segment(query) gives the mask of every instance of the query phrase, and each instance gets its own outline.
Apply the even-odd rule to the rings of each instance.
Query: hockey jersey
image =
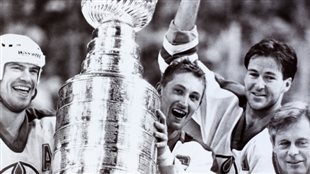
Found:
[[[26,116],[24,121],[20,128],[18,137],[15,139],[11,138],[9,134],[4,130],[0,128],[0,173],[7,174],[44,174],[51,173],[51,166],[53,145],[54,143],[53,136],[55,131],[55,127],[56,117],[46,113],[31,108],[26,111]]]

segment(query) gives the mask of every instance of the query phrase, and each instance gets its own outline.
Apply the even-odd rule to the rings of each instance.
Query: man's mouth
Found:
[[[265,97],[266,95],[267,94],[261,93],[252,92],[250,93],[256,97]]]
[[[172,113],[175,117],[179,118],[182,118],[186,116],[188,114],[184,111],[179,109],[174,108],[173,110],[172,108]]]
[[[303,161],[287,161],[288,164],[295,165],[301,163]]]
[[[23,93],[29,93],[31,88],[27,86],[13,86],[13,89],[17,91],[19,91]]]

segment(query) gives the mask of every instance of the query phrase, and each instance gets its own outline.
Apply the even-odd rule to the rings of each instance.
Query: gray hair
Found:
[[[275,140],[275,136],[278,131],[285,129],[291,125],[297,122],[300,118],[305,117],[307,118],[310,123],[310,114],[309,105],[306,103],[298,101],[294,102],[291,102],[287,103],[275,112],[273,117],[270,122],[268,126],[269,134],[270,134],[272,143],[274,144]]]

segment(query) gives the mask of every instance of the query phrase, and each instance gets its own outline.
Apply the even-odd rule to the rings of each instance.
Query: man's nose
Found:
[[[264,89],[265,85],[265,82],[263,78],[262,77],[258,77],[256,80],[255,84],[255,88],[258,90]]]
[[[289,149],[288,153],[290,156],[294,156],[298,154],[299,153],[299,149],[294,145],[292,144]]]
[[[26,70],[22,71],[22,72],[19,78],[22,80],[27,81],[31,81],[31,73],[29,71]]]
[[[183,95],[185,96],[182,96],[180,100],[180,105],[181,103],[182,107],[186,108],[188,106],[189,96],[187,95]]]

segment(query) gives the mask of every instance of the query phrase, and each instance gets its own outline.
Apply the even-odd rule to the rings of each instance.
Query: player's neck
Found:
[[[0,124],[2,128],[3,129],[4,129],[10,134],[14,137],[18,135],[18,131],[25,118],[26,115],[25,110],[19,113],[16,113],[11,111],[7,108],[1,103],[0,104],[0,108],[1,112],[0,115]]]
[[[171,140],[169,139],[173,139],[178,136],[179,136],[179,131],[174,129],[175,130],[168,129],[168,139]]]
[[[248,105],[247,104],[246,111],[246,127],[250,127],[254,125],[256,126],[254,127],[265,127],[267,123],[269,123],[270,120],[273,116],[274,111],[275,111],[281,107],[281,102],[278,102],[273,105],[267,108],[258,110],[253,109]]]
[[[168,143],[167,141],[170,150],[172,151],[173,150],[175,145],[180,138],[180,132],[179,130],[175,130],[171,131],[168,130]]]

